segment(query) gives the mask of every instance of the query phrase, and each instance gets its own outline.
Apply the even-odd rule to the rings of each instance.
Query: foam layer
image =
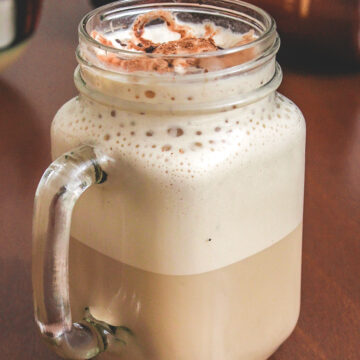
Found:
[[[100,164],[109,175],[106,183],[93,187],[84,194],[76,206],[73,217],[72,236],[97,251],[123,263],[150,272],[171,275],[185,275],[203,273],[230,265],[266,249],[294,230],[302,222],[304,166],[305,122],[298,108],[283,96],[273,93],[245,106],[229,106],[210,111],[211,105],[220,99],[228,103],[259,87],[273,77],[275,60],[273,58],[252,70],[225,77],[210,74],[185,75],[149,74],[145,76],[113,73],[81,66],[83,80],[76,83],[83,95],[66,103],[58,112],[52,125],[52,149],[54,158],[82,144],[92,144],[101,158],[104,153],[108,160]],[[241,34],[230,34],[225,30],[218,32],[218,43],[230,46]],[[143,35],[156,40],[161,35],[171,36],[159,25],[152,28],[153,33]],[[201,28],[194,27],[199,36],[206,30],[204,23]],[[191,105],[193,110],[181,111]]]
[[[117,108],[111,108],[84,99],[70,100],[57,114],[52,128],[54,157],[81,144],[94,144],[98,152],[108,154],[109,161],[102,165],[109,176],[106,184],[92,188],[82,197],[75,209],[72,233],[74,237],[100,252],[124,263],[152,272],[176,275],[194,274],[209,271],[234,263],[268,247],[291,232],[302,220],[304,161],[304,145],[305,129],[302,116],[295,106],[282,96],[277,95],[275,99],[269,97],[255,104],[238,109],[210,114],[187,116],[124,111]]]

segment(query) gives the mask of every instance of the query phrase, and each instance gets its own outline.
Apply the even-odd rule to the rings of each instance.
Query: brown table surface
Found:
[[[360,360],[360,94],[360,74],[324,75],[302,74],[286,71],[281,91],[299,105],[307,119],[307,151],[303,259],[302,301],[301,314],[296,330],[270,360],[326,360]],[[42,342],[35,328],[33,317],[30,267],[31,263],[31,222],[34,191],[42,173],[50,161],[49,133],[51,120],[58,108],[76,93],[72,78],[75,62],[74,52],[77,42],[77,25],[80,19],[90,8],[85,0],[45,1],[39,28],[26,54],[15,64],[0,75],[0,146],[1,150],[0,203],[0,359],[21,360],[32,359],[43,360],[58,359]]]

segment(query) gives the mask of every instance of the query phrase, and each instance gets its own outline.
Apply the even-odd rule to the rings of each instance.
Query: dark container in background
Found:
[[[333,70],[346,71],[359,69],[360,61],[360,1],[356,0],[253,0],[251,2],[267,11],[275,18],[282,43],[279,54],[281,63],[290,64],[294,67],[312,69],[323,71]]]
[[[91,2],[94,7],[98,7],[112,2],[113,1],[101,0],[91,0]]]
[[[349,71],[358,70],[360,65],[360,0],[354,0],[249,0],[249,2],[262,8],[267,11],[275,18],[282,43],[279,53],[279,58],[282,64],[298,68],[319,71]],[[108,0],[91,0],[93,6],[100,6],[113,2]]]
[[[34,32],[37,26],[39,18],[42,0],[0,0],[0,71],[16,59],[24,50],[27,44],[28,40]]]

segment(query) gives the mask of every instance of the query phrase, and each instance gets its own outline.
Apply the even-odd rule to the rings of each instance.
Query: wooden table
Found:
[[[286,70],[281,91],[295,101],[303,111],[307,121],[307,159],[305,205],[302,296],[301,316],[297,328],[290,338],[270,360],[360,360],[360,98],[360,74],[328,75],[297,74]],[[0,230],[0,360],[25,360],[30,359],[45,360],[58,359],[43,343],[36,331],[33,319],[30,266],[31,262],[31,219],[34,191],[42,173],[50,161],[49,133],[51,120],[58,108],[68,99],[76,94],[72,79],[73,71],[76,65],[74,51],[77,44],[77,25],[80,19],[90,8],[85,0],[45,1],[40,27],[25,56],[0,76],[0,145],[1,149]]]

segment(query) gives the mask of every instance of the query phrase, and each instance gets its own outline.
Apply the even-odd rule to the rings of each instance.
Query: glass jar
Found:
[[[79,29],[78,66],[75,72],[75,82],[80,94],[61,107],[54,119],[51,132],[53,163],[44,174],[36,194],[34,224],[34,259],[33,278],[36,319],[42,334],[58,354],[68,358],[89,358],[100,353],[103,359],[192,360],[262,360],[268,358],[291,333],[299,316],[304,172],[305,124],[303,116],[295,104],[276,91],[281,81],[281,69],[274,59],[280,44],[273,19],[258,7],[238,1],[176,2],[131,0],[116,3],[94,10],[81,21]],[[93,30],[106,36],[131,27],[137,15],[163,8],[185,26],[204,26],[210,22],[224,33],[242,34],[253,30],[254,41],[234,47],[201,53],[169,55],[116,49],[91,37]],[[156,27],[166,31],[166,24],[156,18],[145,26],[149,32]],[[185,61],[194,65],[194,72],[181,72],[177,64]],[[132,71],[131,65],[145,62],[151,65],[140,71]],[[163,60],[171,67],[170,71],[159,72]]]

